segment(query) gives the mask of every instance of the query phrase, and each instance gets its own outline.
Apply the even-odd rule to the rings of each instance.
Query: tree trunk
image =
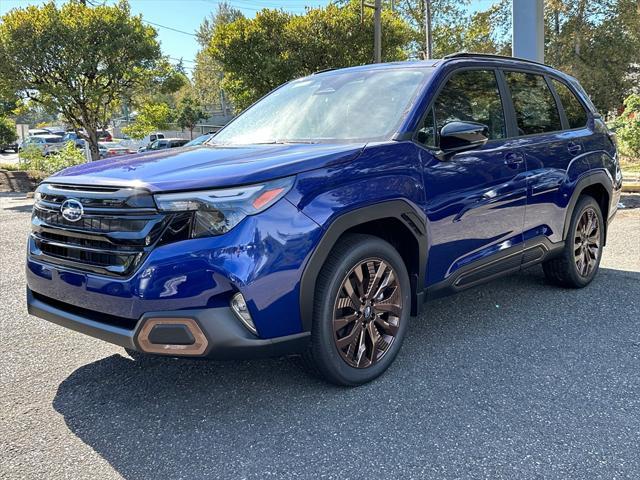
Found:
[[[586,0],[581,0],[578,4],[576,16],[577,17],[576,22],[574,45],[574,51],[575,55],[579,57],[581,53],[582,33],[585,22],[586,4]]]
[[[84,127],[88,137],[89,146],[91,154],[91,161],[95,161],[100,159],[98,144],[98,138],[97,131],[94,127],[89,127],[85,125]]]

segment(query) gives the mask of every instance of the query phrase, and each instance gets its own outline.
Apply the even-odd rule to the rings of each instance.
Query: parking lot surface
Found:
[[[0,163],[9,164],[18,164],[19,162],[19,156],[17,153],[8,151],[6,152],[0,152]]]
[[[640,479],[640,207],[637,195],[622,198],[625,207],[613,223],[599,275],[589,287],[581,290],[563,290],[546,284],[540,267],[428,304],[424,315],[413,320],[402,351],[388,372],[372,384],[350,389],[332,387],[306,374],[295,359],[230,362],[166,361],[135,363],[119,348],[26,315],[23,264],[31,205],[17,194],[0,196],[0,331],[3,349],[0,358],[0,478],[115,478],[138,479],[202,478],[239,479],[291,478],[514,479],[519,478]]]

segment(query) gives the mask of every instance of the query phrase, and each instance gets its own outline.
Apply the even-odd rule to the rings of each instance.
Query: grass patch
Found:
[[[626,173],[630,174],[639,175],[640,173],[640,158],[636,158],[624,156],[620,156],[620,164],[623,175]]]
[[[18,165],[19,164],[0,163],[0,170],[15,171],[21,170]]]

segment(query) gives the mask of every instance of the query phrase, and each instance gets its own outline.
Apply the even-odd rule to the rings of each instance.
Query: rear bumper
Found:
[[[187,356],[215,359],[241,359],[270,357],[301,353],[306,347],[310,337],[308,332],[269,339],[259,339],[246,330],[235,317],[230,308],[210,308],[206,309],[153,312],[146,313],[129,328],[90,318],[71,306],[67,309],[58,302],[49,303],[46,298],[39,295],[36,297],[31,290],[27,288],[27,306],[30,314],[67,328],[125,348],[142,351],[139,337],[146,323],[153,319],[188,319],[194,321],[206,338],[206,346],[201,354]],[[179,350],[167,350],[167,356],[183,356]],[[171,339],[164,336],[163,341],[171,345]],[[182,340],[175,340],[178,345]]]

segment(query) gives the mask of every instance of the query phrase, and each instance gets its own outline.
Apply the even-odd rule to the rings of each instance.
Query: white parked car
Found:
[[[120,140],[120,144],[132,150],[139,151],[142,149],[147,148],[149,145],[157,140],[164,139],[165,135],[159,132],[155,132],[145,136],[142,140],[136,140],[127,138],[121,141]]]

